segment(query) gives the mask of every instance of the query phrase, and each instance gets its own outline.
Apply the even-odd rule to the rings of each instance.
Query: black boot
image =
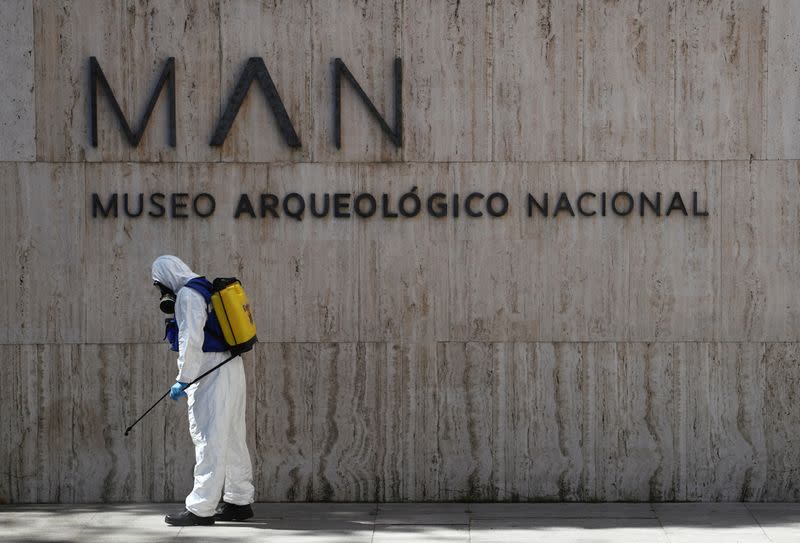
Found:
[[[215,521],[215,517],[200,517],[187,510],[181,511],[183,512],[167,515],[165,518],[165,522],[170,525],[179,526],[210,525],[214,525]]]
[[[254,516],[253,510],[250,505],[237,505],[229,503],[223,501],[218,505],[214,519],[220,521],[242,521],[250,518]]]

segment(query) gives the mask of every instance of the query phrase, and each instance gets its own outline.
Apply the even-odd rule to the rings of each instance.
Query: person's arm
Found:
[[[179,291],[176,301],[176,317],[179,330],[178,344],[179,348],[178,365],[179,370],[175,381],[183,383],[189,383],[201,374],[202,354],[202,347],[204,340],[204,328],[207,316],[205,301],[201,295],[185,287]]]

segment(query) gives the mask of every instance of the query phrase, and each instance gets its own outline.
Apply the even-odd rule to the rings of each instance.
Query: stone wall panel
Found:
[[[26,0],[14,0],[0,3],[0,46],[5,53],[3,61],[0,65],[0,96],[4,97],[0,104],[0,160],[34,160],[36,156],[34,71],[33,16],[32,3]]]
[[[2,235],[0,242],[0,290],[5,301],[0,313],[5,324],[0,330],[0,343],[77,343],[82,340],[84,328],[84,287],[83,236],[81,232],[84,221],[84,166],[79,164],[15,163],[0,164],[0,186],[4,195],[0,203],[0,220]]]
[[[319,355],[313,393],[313,419],[312,423],[313,449],[312,467],[313,494],[312,499],[316,501],[374,501],[377,495],[376,476],[376,466],[379,443],[377,412],[378,379],[380,369],[374,355],[375,344],[321,344],[319,350]]]
[[[404,2],[402,35],[404,71],[404,97],[405,123],[408,127],[404,142],[403,159],[409,161],[474,161],[489,160],[492,153],[491,135],[492,129],[489,65],[489,46],[487,36],[490,31],[491,4],[487,2],[440,2],[428,0],[409,0]]]
[[[800,36],[800,4],[789,0],[771,0],[769,4],[769,35],[767,53],[767,80],[765,89],[767,114],[766,159],[800,159],[800,94],[790,91],[800,86],[800,50],[797,46]]]
[[[593,428],[596,433],[594,454],[597,476],[594,497],[604,501],[670,501],[682,499],[680,471],[681,456],[676,444],[680,423],[675,405],[678,382],[677,362],[673,355],[672,344],[619,343],[615,344],[594,344],[587,347],[587,357],[593,365],[596,390],[596,407],[593,411]]]
[[[173,500],[189,492],[192,486],[193,448],[187,429],[188,425],[186,401],[174,402],[167,398],[125,436],[123,431],[170,387],[177,371],[174,355],[163,345],[83,345],[72,371],[77,385],[72,392],[73,415],[75,419],[73,426],[76,488],[74,500],[78,502]]]
[[[576,209],[574,218],[568,211],[555,212],[559,196],[563,191],[573,200],[584,191],[600,192],[605,191],[611,194],[626,187],[624,183],[627,167],[625,163],[594,163],[590,164],[542,164],[530,171],[532,175],[526,179],[531,192],[541,203],[544,191],[550,191],[549,217],[544,217],[535,208],[525,224],[526,234],[543,241],[539,250],[527,251],[533,260],[532,273],[525,277],[541,282],[532,299],[539,299],[543,307],[540,319],[544,328],[543,339],[561,341],[568,340],[618,340],[628,337],[630,321],[626,318],[630,268],[625,231],[631,217],[602,216],[601,205],[596,201],[593,207],[597,214],[590,217],[581,216]]]
[[[104,161],[125,160],[148,161],[219,160],[220,151],[208,145],[220,108],[220,83],[219,4],[215,1],[171,0],[167,3],[126,1],[109,3],[97,0],[56,3],[38,0],[34,3],[36,62],[36,89],[37,159],[48,161]],[[93,148],[90,135],[89,59],[92,55],[97,58],[122,110],[133,130],[137,128],[168,57],[175,57],[176,91],[177,147],[168,146],[168,112],[166,91],[160,98],[138,147],[130,147],[107,99],[98,89],[98,146]]]
[[[583,51],[584,2],[580,0],[557,2],[495,2],[493,8],[492,47],[492,160],[578,160],[582,159]]]
[[[235,0],[225,0],[220,4],[222,65],[222,100],[219,113],[224,111],[249,58],[260,57],[264,62],[301,144],[300,148],[289,147],[279,129],[273,113],[258,82],[254,81],[222,148],[222,160],[234,162],[308,161],[314,141],[313,110],[329,111],[330,98],[323,103],[312,102],[311,23],[311,3],[306,1],[274,2],[255,2]]]
[[[762,498],[767,501],[797,501],[800,497],[800,441],[796,429],[800,420],[800,350],[797,343],[779,343],[765,345],[764,362],[766,378],[764,420],[767,458],[765,490]]]
[[[336,149],[334,142],[334,58],[340,58],[344,63],[390,127],[395,128],[394,59],[405,56],[401,52],[403,2],[396,0],[377,2],[358,1],[345,3],[332,0],[311,3],[311,70],[313,131],[310,137],[312,160],[319,162],[352,161],[356,162],[401,160],[403,149],[396,147],[383,132],[378,122],[370,114],[350,83],[344,77],[341,82],[341,149]],[[403,58],[403,89],[407,88],[411,72],[407,59]]]
[[[719,338],[722,299],[721,292],[721,221],[726,209],[721,195],[730,179],[722,178],[720,163],[664,162],[630,163],[627,172],[627,184],[631,190],[640,189],[653,201],[662,193],[662,217],[656,217],[650,208],[645,208],[643,217],[638,209],[627,219],[625,237],[628,241],[630,272],[627,313],[635,318],[629,318],[628,337],[635,341],[688,341],[695,340],[710,341]],[[688,216],[677,210],[669,210],[676,191],[680,191]],[[638,208],[640,199],[638,190],[634,194]],[[696,212],[709,214],[697,217]]]
[[[675,83],[675,139],[676,151],[673,157],[680,160],[693,159],[711,160],[764,158],[764,109],[763,104],[765,59],[767,36],[767,2],[762,0],[748,0],[697,2],[690,0],[678,0],[675,5],[676,78]]]
[[[685,367],[685,382],[682,393],[685,400],[686,501],[758,501],[763,499],[768,464],[764,430],[765,346],[758,343],[686,343],[675,346]]]
[[[440,497],[439,474],[441,466],[441,454],[438,447],[439,404],[437,343],[382,343],[375,345],[371,352],[378,363],[379,375],[377,400],[378,404],[378,438],[379,446],[377,460],[378,499],[386,502],[409,501],[428,501]],[[410,434],[419,437],[412,440],[407,439]]]
[[[39,398],[36,392],[36,373],[27,360],[23,361],[23,356],[27,358],[33,347],[17,345],[0,345],[0,355],[3,361],[3,378],[0,382],[0,394],[7,406],[0,411],[0,457],[5,458],[4,465],[0,470],[0,504],[17,502],[34,503],[39,501],[37,477],[37,449]]]
[[[317,373],[320,349],[317,343],[270,343],[256,346],[254,353],[244,355],[245,366],[253,368],[253,377],[247,381],[253,388],[248,393],[255,405],[255,420],[248,426],[249,434],[254,440],[254,445],[251,449],[258,496],[260,501],[303,501],[313,499],[312,475],[313,447],[312,430],[314,399],[313,394]]]
[[[593,495],[595,466],[591,444],[595,436],[589,417],[593,409],[594,384],[590,379],[590,363],[584,357],[584,347],[578,344],[556,343],[515,343],[509,347],[512,354],[507,363],[506,427],[503,462],[507,473],[507,481],[501,499],[514,501],[527,500],[589,500]]]
[[[167,206],[166,216],[152,217],[149,213],[159,213],[158,208],[150,204],[150,196],[156,192],[168,195],[184,191],[176,164],[164,164],[109,163],[87,165],[85,203],[88,216],[82,227],[84,231],[86,262],[83,292],[86,327],[85,340],[90,343],[158,342],[164,337],[163,321],[157,307],[158,291],[152,286],[151,263],[160,254],[177,254],[191,261],[186,250],[178,243],[178,230],[189,226],[182,224],[184,220],[170,218],[170,196],[163,197],[162,203]],[[108,207],[111,195],[118,194],[117,217],[92,216],[92,194],[98,194],[103,206]],[[140,213],[139,196],[144,195],[141,216],[134,218],[126,217],[125,194],[129,195],[127,212],[134,214]]]
[[[497,393],[505,383],[504,366],[510,350],[508,344],[471,343],[444,343],[439,345],[437,374],[439,393],[438,399],[439,424],[438,443],[441,465],[439,473],[439,499],[447,501],[498,500],[505,485],[505,465],[501,460],[505,435],[505,426],[502,422],[506,406],[499,403],[501,398]]]
[[[647,2],[627,1],[611,3],[586,2],[586,28],[584,68],[585,95],[583,99],[583,160],[637,160],[668,159],[673,157],[675,131],[673,117],[675,52],[672,37],[675,7],[675,1]]]
[[[800,208],[795,197],[800,176],[800,163],[792,161],[782,162],[770,161],[766,162],[727,162],[722,165],[722,176],[724,183],[722,194],[722,281],[723,339],[731,341],[785,341],[796,340],[800,331],[800,263],[797,256],[797,249],[800,244],[800,232],[797,227],[800,216]]]
[[[378,208],[374,216],[368,219],[354,218],[359,253],[358,276],[359,339],[369,341],[401,340],[420,341],[448,339],[449,306],[447,294],[449,257],[448,244],[453,234],[451,219],[446,217],[432,217],[427,210],[427,198],[438,191],[447,195],[448,202],[453,191],[453,175],[451,169],[444,165],[421,164],[389,165],[359,165],[359,193],[374,194]],[[389,212],[399,215],[399,199],[414,188],[421,201],[421,213],[414,218],[383,218],[382,213],[382,194],[389,195]]]

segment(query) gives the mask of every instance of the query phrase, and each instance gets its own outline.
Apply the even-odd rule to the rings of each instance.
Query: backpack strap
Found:
[[[190,288],[201,294],[204,298],[207,304],[211,302],[211,297],[213,293],[213,285],[204,277],[197,277],[188,281],[185,286]]]
[[[207,336],[204,346],[204,350],[213,351],[223,351],[227,350],[227,345],[216,314],[211,306],[211,299],[212,295],[215,291],[213,284],[204,277],[200,276],[192,279],[187,282],[185,286],[194,290],[202,295],[207,305],[207,320],[203,330]]]

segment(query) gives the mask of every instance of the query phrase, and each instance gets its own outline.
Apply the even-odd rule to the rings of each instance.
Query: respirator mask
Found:
[[[176,296],[172,290],[158,282],[154,282],[154,284],[159,290],[161,294],[159,302],[159,307],[162,312],[169,315],[174,313]]]

